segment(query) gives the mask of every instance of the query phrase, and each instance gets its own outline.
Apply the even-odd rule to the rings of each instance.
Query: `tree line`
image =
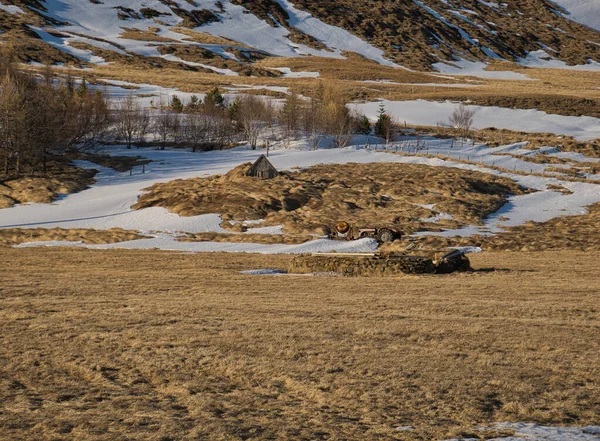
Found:
[[[129,147],[145,144],[150,136],[162,149],[171,144],[184,144],[194,150],[220,149],[228,145],[245,142],[254,150],[262,143],[278,140],[288,147],[293,141],[305,139],[312,149],[318,149],[326,139],[338,147],[346,147],[355,134],[375,134],[390,144],[397,132],[397,123],[381,108],[376,122],[373,126],[367,117],[351,110],[349,96],[335,84],[320,81],[310,90],[302,95],[292,89],[282,100],[275,102],[271,99],[251,94],[242,94],[228,100],[215,85],[203,98],[193,95],[184,102],[177,96],[172,96],[167,103],[161,98],[150,108],[144,107],[139,99],[131,95],[111,102],[102,90],[93,90],[85,80],[76,81],[69,73],[57,77],[49,66],[37,72],[20,69],[7,54],[0,54],[0,173],[5,177],[18,177],[24,174],[46,173],[48,161],[53,155],[86,151],[109,142],[123,142]]]
[[[185,142],[194,150],[198,148],[221,148],[225,145],[241,141],[248,143],[252,149],[257,148],[259,142],[277,138],[289,145],[291,141],[306,138],[313,149],[317,149],[325,137],[330,137],[337,147],[345,147],[355,133],[371,133],[371,125],[368,119],[350,111],[348,107],[349,99],[339,88],[329,84],[320,83],[310,93],[308,98],[290,90],[280,105],[275,105],[271,99],[250,94],[239,95],[235,99],[227,100],[217,86],[210,90],[203,100],[193,94],[187,102],[174,95],[167,104],[160,99],[155,110],[147,110],[134,97],[127,97],[119,101],[116,106],[118,132],[120,137],[129,147],[144,140],[149,133],[153,133],[156,141],[163,147],[170,142],[178,143]]]
[[[89,148],[105,141],[107,132],[111,124],[109,105],[102,93],[90,91],[85,81],[78,83],[70,76],[57,81],[50,68],[44,69],[40,76],[19,69],[12,59],[10,54],[0,53],[0,169],[4,176],[18,177],[24,173],[31,174],[38,172],[46,173],[48,161],[52,155]]]

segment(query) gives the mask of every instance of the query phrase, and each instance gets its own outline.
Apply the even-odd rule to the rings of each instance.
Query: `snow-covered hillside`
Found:
[[[230,62],[250,63],[263,56],[299,57],[309,55],[339,59],[351,52],[384,65],[428,70],[435,66],[442,71],[452,69],[464,70],[464,66],[485,65],[491,61],[506,60],[511,61],[528,60],[528,55],[542,49],[565,65],[584,65],[600,61],[600,26],[597,0],[558,0],[554,3],[526,0],[518,4],[488,2],[419,0],[389,4],[379,0],[366,4],[350,0],[324,4],[299,0],[180,0],[114,0],[94,1],[72,0],[2,0],[0,7],[0,27],[7,36],[13,31],[19,38],[32,39],[30,30],[48,44],[78,59],[94,64],[111,62],[108,51],[121,56],[140,55],[205,68],[219,74],[235,75],[236,70],[222,69],[204,61],[215,56]],[[38,61],[41,54],[39,50],[27,54],[31,61]]]
[[[120,0],[106,0],[102,2],[86,2],[79,0],[45,0],[47,12],[43,14],[67,25],[56,28],[70,36],[59,43],[61,39],[35,29],[43,39],[68,51],[69,41],[81,41],[103,49],[108,48],[106,42],[114,44],[113,50],[124,50],[138,55],[162,57],[157,47],[175,42],[191,45],[191,41],[183,41],[186,36],[172,29],[182,25],[187,15],[200,15],[199,11],[208,17],[216,17],[205,23],[196,22],[198,30],[217,37],[223,37],[232,41],[232,46],[242,49],[250,47],[272,55],[288,57],[311,55],[341,58],[341,51],[352,51],[385,65],[395,65],[384,57],[383,52],[343,29],[328,25],[308,14],[297,9],[287,1],[280,2],[289,16],[290,25],[323,44],[326,48],[320,49],[292,42],[289,37],[291,32],[283,26],[275,27],[252,14],[243,7],[224,0],[219,8],[213,0],[196,0],[192,2],[179,2],[176,9],[161,1],[135,0],[124,2]],[[147,31],[151,28],[159,41],[146,41],[122,37],[125,28]],[[233,54],[226,52],[227,46],[210,44],[198,45],[224,57],[235,58]]]

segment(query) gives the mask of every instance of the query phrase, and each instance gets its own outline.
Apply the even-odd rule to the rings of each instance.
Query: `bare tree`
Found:
[[[303,102],[293,89],[287,96],[279,113],[279,121],[282,127],[284,141],[287,147],[291,140],[297,138],[297,132],[301,122]]]
[[[210,131],[212,140],[219,146],[219,150],[223,148],[227,142],[231,140],[233,130],[233,126],[232,121],[224,116],[211,116],[209,126],[210,124]]]
[[[322,111],[321,102],[317,97],[311,97],[308,105],[304,107],[302,123],[305,134],[312,150],[318,149],[324,135],[323,125],[321,118]]]
[[[474,121],[475,110],[470,110],[463,104],[465,103],[460,103],[454,110],[449,120],[450,126],[457,130],[460,137],[466,138],[468,135]]]
[[[148,114],[134,97],[130,95],[116,102],[116,125],[118,137],[124,140],[127,144],[127,148],[130,148],[135,139],[143,138],[148,128]]]
[[[13,161],[15,168],[15,176],[19,177],[21,170],[21,158],[25,153],[24,149],[27,144],[28,111],[23,94],[19,87],[15,78],[9,74],[4,77],[0,86],[1,91],[0,96],[0,141],[4,158],[4,166],[5,174],[9,174],[9,164]]]
[[[210,124],[207,116],[195,113],[185,115],[184,132],[186,141],[192,145],[192,151],[196,152],[197,148],[206,141],[209,134]]]
[[[256,149],[260,137],[269,126],[273,118],[274,113],[270,101],[266,101],[254,95],[243,95],[238,102],[238,108],[236,117],[241,126],[243,134],[252,149]]]
[[[8,176],[12,174],[17,177],[28,171],[32,174],[40,170],[45,173],[47,169],[47,161],[50,155],[93,148],[107,139],[111,122],[107,101],[101,92],[89,90],[86,81],[80,81],[78,88],[69,73],[63,83],[55,81],[50,70],[46,68],[41,79],[29,72],[21,69],[3,53],[0,53],[0,156],[3,162],[3,174]]]
[[[172,139],[173,135],[173,119],[175,114],[168,110],[162,109],[157,111],[158,113],[154,116],[154,120],[152,125],[154,134],[156,139],[161,143],[161,150],[164,150],[167,143]]]

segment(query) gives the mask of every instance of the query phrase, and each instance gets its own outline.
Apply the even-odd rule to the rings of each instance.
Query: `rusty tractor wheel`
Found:
[[[342,222],[338,222],[335,227],[337,232],[341,234],[344,234],[348,232],[350,228],[350,226],[347,222],[343,221]]]
[[[393,242],[394,240],[394,234],[391,230],[387,229],[379,229],[377,233],[376,239],[381,243],[386,243]]]

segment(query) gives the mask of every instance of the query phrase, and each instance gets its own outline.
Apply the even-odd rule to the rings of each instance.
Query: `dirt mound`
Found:
[[[525,191],[511,180],[487,174],[450,168],[407,164],[376,163],[368,164],[320,165],[294,172],[285,172],[275,179],[263,180],[245,176],[245,172],[251,164],[242,164],[225,175],[174,181],[152,185],[132,208],[139,209],[159,206],[183,216],[221,213],[225,222],[264,219],[262,226],[283,225],[287,234],[327,233],[330,227],[342,219],[357,225],[391,225],[406,233],[427,230],[433,231],[476,223],[497,210],[505,203],[508,194],[521,194]]]
[[[146,238],[135,232],[117,228],[106,230],[80,229],[45,229],[41,228],[33,229],[18,229],[0,229],[0,246],[11,246],[23,243],[43,241],[58,241],[83,242],[87,244],[105,244],[116,243]]]

